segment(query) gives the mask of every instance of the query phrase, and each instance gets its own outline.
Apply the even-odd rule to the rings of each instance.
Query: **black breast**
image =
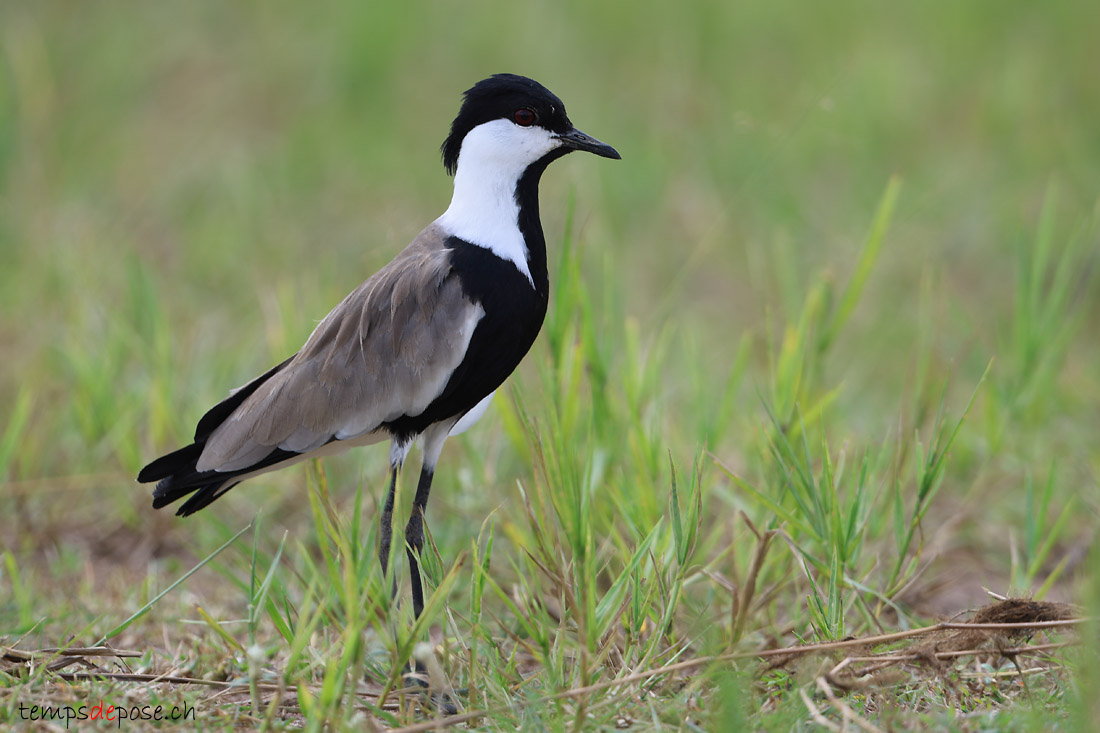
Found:
[[[537,287],[510,261],[505,260],[488,250],[452,236],[446,243],[452,251],[452,276],[458,277],[468,298],[481,304],[485,314],[476,327],[464,358],[449,380],[441,395],[419,416],[403,416],[382,426],[395,435],[410,436],[418,434],[432,424],[465,413],[496,388],[511,374],[530,349],[541,328],[547,310],[548,288],[544,260],[541,269],[535,266],[533,274]]]

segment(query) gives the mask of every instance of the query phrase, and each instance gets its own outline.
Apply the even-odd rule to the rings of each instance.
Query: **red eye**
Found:
[[[513,118],[516,124],[525,127],[529,126],[535,123],[536,119],[536,115],[534,111],[528,108],[521,108],[514,111]]]

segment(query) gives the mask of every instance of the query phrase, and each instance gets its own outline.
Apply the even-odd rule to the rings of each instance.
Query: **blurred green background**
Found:
[[[847,282],[888,179],[901,178],[901,197],[879,261],[819,380],[841,387],[829,411],[834,444],[875,442],[900,427],[912,431],[917,389],[950,378],[948,401],[957,417],[991,358],[995,366],[960,446],[960,468],[931,517],[959,519],[952,564],[977,568],[969,593],[944,604],[957,610],[1009,572],[1010,535],[1025,513],[1024,484],[1055,472],[1055,508],[1076,495],[1079,509],[1058,541],[1065,554],[1089,542],[1095,529],[1100,467],[1100,305],[1095,217],[1100,189],[1100,4],[1081,2],[581,2],[298,3],[294,2],[78,3],[5,1],[0,9],[0,391],[1,545],[23,561],[56,558],[57,546],[75,542],[89,560],[120,560],[138,542],[204,555],[218,543],[192,537],[213,522],[245,520],[263,503],[289,524],[303,502],[301,473],[245,484],[202,516],[184,523],[150,509],[147,489],[131,482],[141,464],[188,438],[203,410],[235,386],[294,352],[324,313],[446,208],[451,190],[437,153],[465,88],[501,70],[533,76],[562,97],[576,126],[618,148],[621,163],[573,155],[549,169],[542,186],[543,222],[554,263],[566,233],[575,238],[583,279],[617,344],[625,331],[666,354],[648,388],[660,441],[687,462],[701,444],[732,466],[753,466],[749,434],[766,421],[758,394],[769,386],[769,350],[817,277]],[[463,548],[473,527],[531,473],[523,452],[504,438],[500,405],[484,424],[450,448],[430,512],[441,545]],[[1045,200],[1055,249],[1077,240],[1061,308],[1035,354],[1021,321],[1021,261],[1036,236]],[[384,449],[328,462],[334,490],[359,479],[381,489]],[[514,382],[534,395],[547,347],[540,341]],[[722,394],[744,334],[751,343],[746,374],[728,401]],[[741,502],[726,485],[713,512],[730,515]]]
[[[1000,316],[1008,306],[1015,246],[1032,236],[1045,190],[1056,182],[1067,228],[1093,209],[1100,186],[1100,102],[1094,34],[1100,10],[1088,3],[665,3],[327,3],[309,7],[289,2],[153,4],[77,7],[69,3],[7,2],[2,15],[3,64],[0,85],[1,404],[11,406],[20,388],[35,392],[35,441],[56,447],[20,452],[9,472],[14,478],[138,465],[136,434],[148,429],[147,384],[155,356],[172,365],[176,390],[160,408],[189,411],[173,428],[177,439],[210,398],[292,351],[326,310],[446,206],[450,190],[436,151],[465,87],[489,73],[506,70],[537,77],[564,98],[577,125],[621,148],[621,166],[571,158],[544,180],[544,222],[551,245],[561,236],[566,199],[572,192],[590,261],[607,257],[634,313],[650,328],[659,317],[700,333],[716,361],[771,308],[796,308],[806,275],[825,265],[843,273],[889,175],[902,176],[905,189],[853,359],[837,366],[887,400],[900,389],[922,276],[952,298],[939,306],[940,357],[977,367],[996,351]],[[75,371],[87,367],[113,380],[104,405],[71,390]],[[163,321],[150,331],[135,281],[152,290]],[[1096,396],[1096,380],[1080,365],[1077,401]],[[134,333],[125,350],[104,349],[122,330]],[[143,456],[170,436],[143,436]]]

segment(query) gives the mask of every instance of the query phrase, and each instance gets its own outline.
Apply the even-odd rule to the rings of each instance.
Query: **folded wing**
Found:
[[[399,256],[346,297],[316,328],[302,349],[293,357],[239,389],[208,412],[199,422],[194,443],[149,464],[139,475],[139,481],[158,481],[153,504],[158,507],[197,491],[179,513],[191,513],[218,497],[242,479],[324,452],[337,452],[341,440],[353,445],[367,443],[385,422],[422,413],[443,391],[452,373],[461,363],[484,309],[465,295],[458,278],[454,276],[444,238],[433,225],[421,233]]]

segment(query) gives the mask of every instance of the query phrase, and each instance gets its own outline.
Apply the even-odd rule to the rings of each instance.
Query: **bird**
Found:
[[[453,177],[453,195],[446,211],[426,227],[396,257],[349,294],[316,327],[297,353],[233,391],[198,420],[192,443],[153,460],[138,473],[137,482],[154,483],[153,506],[156,510],[187,498],[175,513],[184,517],[203,509],[242,481],[310,459],[389,440],[389,480],[380,518],[378,557],[385,575],[389,567],[397,477],[415,440],[422,441],[422,465],[404,538],[410,567],[414,618],[425,606],[418,561],[424,542],[424,518],[435,471],[445,440],[471,427],[485,412],[495,392],[528,353],[544,321],[549,297],[546,245],[539,212],[538,182],[549,164],[571,152],[582,151],[618,161],[622,156],[612,147],[580,131],[572,124],[560,99],[540,83],[516,74],[494,74],[468,88],[440,150],[445,171]]]

